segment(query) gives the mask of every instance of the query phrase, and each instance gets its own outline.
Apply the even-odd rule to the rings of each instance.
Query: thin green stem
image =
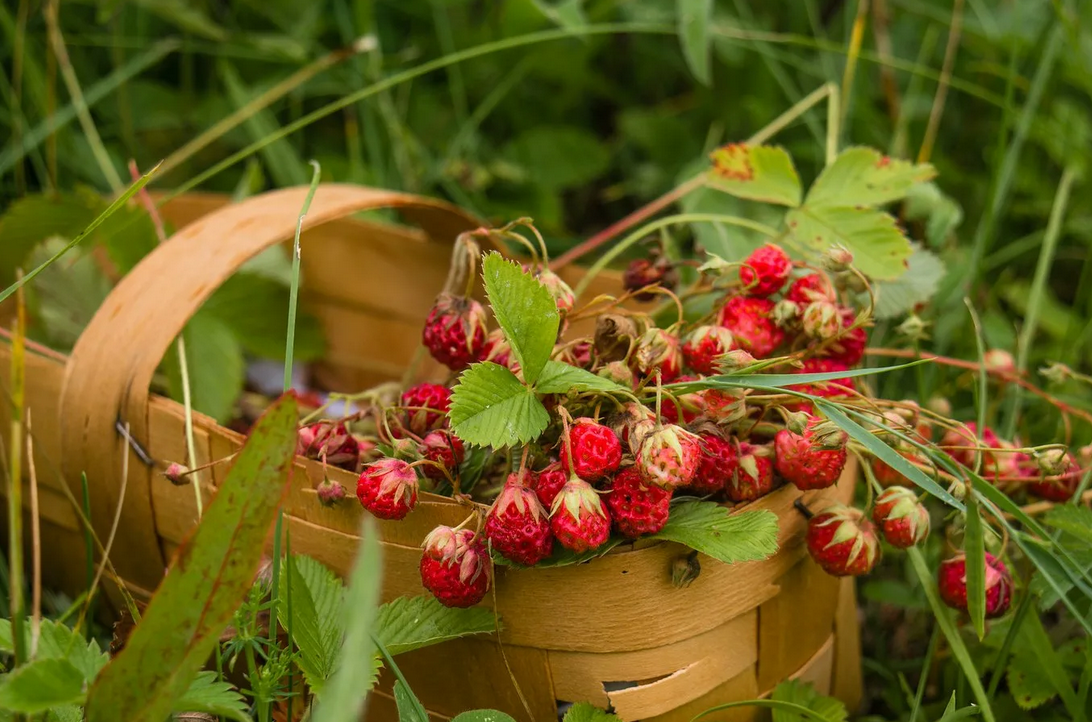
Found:
[[[190,475],[195,497],[198,522],[203,514],[203,502],[200,485],[196,453],[191,391],[185,342],[183,333],[178,336],[176,343],[183,397],[184,413],[184,425],[187,449],[187,461],[189,469],[196,470]]]
[[[286,341],[283,388],[285,392],[291,389],[293,364],[295,329],[297,312],[301,257],[300,248],[300,239],[303,222],[308,212],[321,178],[321,167],[317,161],[311,159],[310,164],[313,168],[313,172],[310,186],[299,215],[294,237],[293,248],[292,282],[291,281],[288,315],[287,340]]]
[[[25,374],[26,310],[23,293],[19,293],[16,304],[16,331],[13,339],[10,368],[12,393],[10,439],[8,506],[9,584],[13,661],[13,668],[26,661],[24,625],[25,619],[24,580],[22,474],[22,458],[24,446]]]
[[[940,633],[940,628],[937,624],[933,629],[925,655],[925,660],[921,671],[915,696],[908,722],[916,722],[917,717],[921,706],[929,674],[939,641]]]

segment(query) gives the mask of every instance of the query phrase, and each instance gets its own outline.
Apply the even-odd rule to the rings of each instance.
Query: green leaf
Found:
[[[747,511],[736,513],[714,502],[693,500],[689,500],[673,505],[666,527],[650,537],[677,542],[725,563],[763,560],[777,552],[778,521],[776,515],[769,511]]]
[[[515,375],[506,368],[490,361],[473,365],[463,372],[452,393],[449,415],[454,433],[466,443],[473,445],[500,447],[524,443],[540,435],[549,423],[548,412],[530,389],[523,385]]]
[[[930,300],[935,296],[941,281],[947,272],[944,262],[935,254],[912,243],[912,252],[908,259],[905,272],[895,280],[878,281],[872,285],[876,300],[874,315],[877,320],[887,320],[899,317],[910,311],[916,306]]]
[[[581,28],[587,24],[583,6],[584,0],[563,0],[553,5],[543,0],[532,0],[534,6],[550,21],[562,28],[569,29]]]
[[[793,238],[802,246],[821,254],[834,245],[842,245],[853,254],[855,266],[868,277],[879,280],[891,280],[899,277],[906,269],[906,264],[912,252],[910,243],[891,215],[881,211],[865,207],[805,206],[789,212],[786,216],[786,223]]]
[[[943,194],[934,182],[914,184],[907,194],[903,212],[904,218],[908,221],[925,221],[924,237],[927,244],[933,248],[942,246],[963,221],[963,212],[961,206],[949,197]]]
[[[110,660],[109,655],[101,650],[97,641],[93,640],[88,642],[80,635],[62,623],[43,618],[40,629],[37,655],[37,659],[64,659],[68,661],[80,671],[85,681],[90,684]]]
[[[884,156],[875,149],[858,146],[847,148],[841,152],[834,162],[823,170],[810,189],[805,200],[805,206],[814,209],[821,207],[849,207],[882,205],[905,197],[914,184],[930,180],[937,174],[935,170],[929,163],[915,164],[908,161]]]
[[[1018,705],[1025,710],[1030,710],[1041,706],[1057,696],[1057,691],[1052,683],[1048,674],[1039,663],[1035,656],[1030,654],[1013,654],[1010,659],[1006,674],[1006,678],[1010,693]]]
[[[256,273],[247,273],[240,271],[231,277],[215,291],[202,308],[203,311],[221,321],[228,327],[243,349],[254,356],[283,361],[286,344],[285,331],[287,327],[290,289],[278,281]],[[315,317],[301,311],[297,316],[293,357],[298,361],[312,361],[322,357],[325,347],[321,324]]]
[[[47,658],[32,660],[0,678],[0,709],[27,714],[44,712],[52,707],[77,703],[83,699],[84,675],[67,659]]]
[[[511,347],[527,385],[534,384],[549,358],[557,339],[560,318],[556,303],[544,285],[514,263],[506,260],[499,253],[493,252],[484,257],[483,274],[486,292],[495,317]]]
[[[979,640],[983,639],[985,634],[986,586],[985,576],[986,570],[983,525],[976,495],[970,494],[965,497],[966,510],[965,517],[964,550],[966,557],[966,576],[968,611],[971,621]]]
[[[201,309],[192,317],[183,330],[184,341],[193,409],[224,423],[231,419],[236,402],[244,388],[245,374],[245,361],[241,345],[230,327],[205,309]],[[173,346],[164,362],[170,397],[182,404],[184,398],[181,371],[176,348]]]
[[[200,671],[186,692],[174,705],[174,712],[201,712],[242,722],[250,722],[251,718],[248,713],[249,706],[245,698],[229,683],[217,679],[217,673],[210,671]]]
[[[846,722],[848,715],[845,705],[837,699],[820,694],[811,683],[798,680],[786,680],[775,687],[771,696],[773,700],[797,704],[810,710],[827,722]],[[772,713],[773,722],[805,722],[816,717],[808,717],[795,711],[775,708]]]
[[[422,596],[397,598],[381,606],[376,621],[376,635],[392,656],[449,640],[474,634],[491,633],[495,631],[494,613],[485,607],[473,607],[465,609],[448,608],[431,596]]]
[[[393,688],[393,693],[396,703],[400,722],[429,722],[429,718],[421,703],[408,687],[400,679],[395,681]]]
[[[547,190],[558,191],[587,184],[609,170],[611,159],[610,152],[600,138],[581,127],[549,124],[536,126],[522,132],[503,149],[503,157],[523,169],[528,181]]]
[[[84,722],[83,707],[76,705],[61,705],[50,709],[46,714],[46,722]],[[3,715],[0,715],[1,720]]]
[[[1087,507],[1067,504],[1063,505],[1056,505],[1042,516],[1043,522],[1050,526],[1063,531],[1081,540],[1086,544],[1092,544],[1092,510]]]
[[[621,386],[610,380],[588,371],[562,362],[550,360],[546,364],[535,385],[535,391],[542,394],[562,394],[571,391],[628,391]]]
[[[980,709],[972,705],[964,708],[956,709],[956,694],[953,692],[945,709],[943,715],[937,722],[956,722],[959,720],[978,716],[982,713]]]
[[[281,626],[288,630],[289,582],[291,586],[291,627],[293,640],[300,652],[297,662],[309,685],[317,694],[321,694],[326,682],[333,673],[337,656],[341,649],[343,631],[341,624],[344,589],[340,581],[320,563],[307,557],[293,555],[285,560],[284,571],[279,581],[277,612]]]
[[[1080,714],[1080,706],[1066,670],[1038,615],[1033,613],[1027,615],[1019,630],[1012,660],[1024,658],[1030,661],[1034,669],[1029,675],[1022,674],[1027,668],[1018,668],[1015,676],[1018,688],[1034,701],[1043,696],[1045,682],[1050,688],[1051,692],[1040,704],[1056,695],[1060,696],[1071,718],[1076,720]],[[1024,703],[1014,690],[1014,698],[1023,707]],[[1011,688],[1013,677],[1013,670],[1010,663],[1009,674]]]
[[[376,611],[379,601],[382,576],[381,550],[374,520],[365,514],[360,532],[361,542],[350,578],[350,583],[342,613],[342,622],[346,631],[344,643],[334,673],[326,687],[324,695],[316,704],[311,722],[340,722],[358,719],[363,707],[366,693],[375,678],[375,647],[372,636]]]
[[[679,38],[681,43],[684,56],[691,71],[697,80],[707,86],[711,84],[710,33],[713,5],[712,0],[677,0],[676,7]]]
[[[783,148],[772,146],[749,146],[745,144],[729,144],[714,151],[711,156],[713,165],[707,174],[707,184],[711,187],[740,198],[793,207],[799,206],[802,192],[800,180],[789,155]]]
[[[295,454],[298,407],[294,397],[288,394],[275,401],[257,422],[195,531],[181,549],[124,649],[103,670],[89,692],[86,710],[89,722],[124,719],[130,722],[160,722],[170,713],[208,659],[239,603],[250,587],[261,558],[268,533],[279,506]]]
[[[620,718],[585,702],[578,702],[571,707],[565,715],[562,722],[621,722]]]
[[[459,714],[450,722],[517,722],[514,718],[505,713],[494,710],[474,710]],[[612,716],[608,719],[618,719]]]
[[[214,41],[222,41],[227,39],[227,32],[224,28],[217,24],[197,5],[184,0],[135,0],[135,4],[159,16],[170,24],[195,35]]]
[[[32,283],[34,314],[39,326],[51,348],[66,351],[71,349],[96,311],[113,288],[94,257],[77,248],[72,250],[65,259],[46,268]],[[39,265],[67,244],[58,236],[45,241],[32,252],[29,258],[31,265]]]

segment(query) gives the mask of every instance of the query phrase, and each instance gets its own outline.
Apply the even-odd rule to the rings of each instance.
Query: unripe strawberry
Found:
[[[749,254],[740,270],[740,278],[748,294],[761,297],[765,297],[777,292],[783,287],[788,278],[792,268],[792,262],[786,253],[778,246],[768,243]]]
[[[987,552],[985,556],[986,618],[996,618],[1004,615],[1010,607],[1013,583],[1010,573],[1002,561]],[[966,571],[966,557],[962,554],[941,562],[938,574],[938,585],[941,598],[948,606],[958,610],[966,611],[968,607]]]
[[[598,370],[597,375],[607,379],[623,387],[633,389],[636,385],[636,379],[632,370],[622,361],[611,361]]]
[[[905,549],[916,545],[927,537],[930,529],[930,519],[928,511],[911,490],[901,486],[894,486],[887,489],[878,496],[871,517],[889,544],[900,549]]]
[[[478,535],[469,530],[455,530],[445,525],[434,529],[424,540],[420,571],[423,586],[445,606],[463,608],[475,605],[484,598],[490,587],[490,577],[488,551]]]
[[[729,298],[719,312],[718,323],[730,331],[737,346],[757,358],[765,358],[771,356],[784,339],[784,331],[778,327],[772,317],[774,303],[768,299],[745,296],[734,296]]]
[[[811,338],[823,341],[833,338],[838,335],[842,328],[842,320],[836,305],[827,301],[816,301],[805,307],[802,316],[801,322],[804,333]]]
[[[316,489],[316,494],[322,506],[331,507],[338,505],[346,495],[346,491],[342,485],[325,478]]]
[[[568,476],[562,467],[561,462],[553,462],[540,471],[532,474],[531,483],[538,498],[546,509],[551,509],[555,499],[568,480]]]
[[[357,487],[357,495],[363,507],[380,519],[398,520],[404,518],[417,503],[418,489],[418,478],[416,472],[402,459],[384,458],[366,465],[359,477]]]
[[[870,572],[881,556],[881,551],[874,527],[861,511],[836,503],[810,519],[806,536],[806,543],[810,555],[827,573],[836,576],[858,576]]]
[[[840,477],[847,461],[846,440],[845,434],[814,417],[809,417],[802,435],[787,429],[779,430],[775,436],[776,468],[779,475],[802,490],[827,488],[835,484]]]
[[[616,434],[608,427],[590,418],[577,418],[569,429],[568,440],[562,439],[560,457],[565,470],[575,474],[583,479],[594,482],[614,472],[620,464],[622,453],[621,443]]]
[[[322,460],[331,465],[355,470],[359,454],[359,446],[357,441],[349,432],[343,422],[325,420],[299,428],[297,436],[297,454],[311,459]]]
[[[575,306],[576,299],[572,288],[554,272],[546,268],[541,268],[535,275],[538,281],[546,287],[555,301],[559,312],[563,316],[570,312]]]
[[[433,357],[455,372],[485,358],[486,314],[482,305],[475,300],[444,293],[439,296],[427,319],[423,330],[422,341]]]
[[[423,475],[430,479],[437,480],[446,479],[454,475],[458,467],[465,460],[465,449],[462,441],[451,432],[445,429],[430,431],[424,438],[420,451],[422,458],[440,464],[443,468],[428,464],[422,464],[421,469]]]
[[[1002,349],[989,349],[983,356],[983,364],[987,371],[1003,374],[1011,374],[1015,372],[1016,368],[1015,361],[1012,354],[1006,350]]]
[[[735,444],[718,433],[707,431],[699,434],[701,449],[701,456],[698,468],[688,487],[695,495],[712,495],[722,492],[734,477],[738,464],[738,451]]]
[[[627,292],[636,292],[634,298],[639,301],[649,301],[655,299],[657,294],[647,291],[639,292],[653,286],[659,286],[669,290],[674,289],[678,282],[678,272],[666,258],[661,256],[654,259],[646,258],[637,259],[631,262],[623,274],[623,285]]]
[[[1043,469],[1043,476],[1037,476],[1038,480],[1028,484],[1028,492],[1037,497],[1059,503],[1067,502],[1072,498],[1080,483],[1082,476],[1082,470],[1072,454],[1065,453],[1062,458],[1062,463],[1052,468]]]
[[[400,396],[400,406],[402,410],[401,423],[408,430],[418,436],[423,436],[429,431],[445,425],[447,420],[446,414],[450,405],[451,390],[442,385],[431,383],[420,383],[405,390]]]
[[[558,542],[571,551],[581,553],[597,548],[607,541],[610,531],[610,517],[603,503],[593,487],[587,482],[573,475],[554,500],[551,512],[551,528]]]
[[[678,337],[664,329],[653,327],[647,330],[638,341],[637,348],[633,358],[636,371],[645,377],[654,378],[658,370],[662,382],[670,383],[680,375],[683,361]]]
[[[488,514],[484,527],[484,533],[494,549],[507,559],[526,566],[532,566],[550,555],[553,548],[553,537],[548,513],[534,492],[526,486],[526,475],[511,473]]]
[[[785,294],[785,299],[798,304],[801,308],[805,308],[812,303],[817,301],[836,302],[835,290],[829,280],[825,275],[817,273],[811,273],[795,279]]]
[[[671,491],[643,481],[635,467],[630,466],[619,471],[610,483],[610,490],[606,497],[606,502],[615,529],[624,536],[630,539],[635,539],[640,536],[659,532],[667,523],[671,498]]]
[[[172,462],[167,467],[163,473],[164,477],[168,479],[174,485],[179,486],[188,483],[189,479],[188,477],[189,471],[185,466],[176,462]]]
[[[840,273],[849,270],[854,258],[852,252],[840,244],[836,244],[829,247],[824,254],[822,261],[823,266],[833,272]]]
[[[717,359],[732,349],[733,341],[731,331],[721,326],[700,326],[690,333],[682,347],[682,352],[688,366],[700,374],[713,375],[720,373],[716,365]]]
[[[671,490],[689,484],[696,473],[701,459],[701,449],[699,437],[673,424],[668,424],[649,430],[641,439],[636,457],[636,465],[642,479],[647,483],[655,484]]]
[[[774,481],[772,452],[768,446],[741,442],[738,451],[738,461],[733,475],[725,489],[727,498],[731,501],[739,503],[760,498],[772,490]]]
[[[748,412],[744,393],[740,390],[736,390],[709,388],[701,391],[696,394],[702,417],[722,426],[735,423],[746,417]]]

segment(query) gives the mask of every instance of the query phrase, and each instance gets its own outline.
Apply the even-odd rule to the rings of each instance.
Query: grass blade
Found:
[[[966,496],[965,534],[964,543],[968,612],[975,631],[981,641],[985,635],[986,588],[985,581],[985,558],[983,526],[977,498],[973,493]]]
[[[16,326],[11,353],[11,384],[12,388],[11,445],[8,480],[9,581],[10,609],[13,637],[13,667],[27,661],[23,628],[25,622],[23,534],[22,529],[23,513],[22,490],[22,457],[24,446],[24,430],[23,417],[25,406],[26,371],[25,360],[26,336],[26,309],[23,293],[17,297]]]

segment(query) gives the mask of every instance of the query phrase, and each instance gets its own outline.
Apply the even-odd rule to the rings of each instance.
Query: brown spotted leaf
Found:
[[[871,148],[858,146],[848,148],[840,153],[833,163],[824,169],[808,192],[805,203],[808,208],[817,208],[821,206],[877,206],[904,198],[914,184],[932,179],[937,173],[929,163],[917,164],[904,160],[890,158]]]
[[[901,276],[908,268],[908,260],[912,253],[912,246],[892,216],[882,211],[865,207],[805,206],[787,212],[786,221],[790,234],[801,245],[821,254],[834,245],[841,244],[853,254],[853,263],[864,274],[875,280],[892,280]]]
[[[87,695],[87,722],[122,720],[129,722],[160,722],[168,718],[178,700],[182,699],[250,586],[261,561],[264,545],[286,485],[296,446],[297,402],[288,394],[270,406],[254,428],[200,524],[183,547],[123,650],[106,666]]]
[[[707,175],[707,182],[710,187],[740,198],[793,207],[800,206],[802,191],[800,179],[787,152],[781,147],[732,143],[717,149],[710,155],[713,165]]]

